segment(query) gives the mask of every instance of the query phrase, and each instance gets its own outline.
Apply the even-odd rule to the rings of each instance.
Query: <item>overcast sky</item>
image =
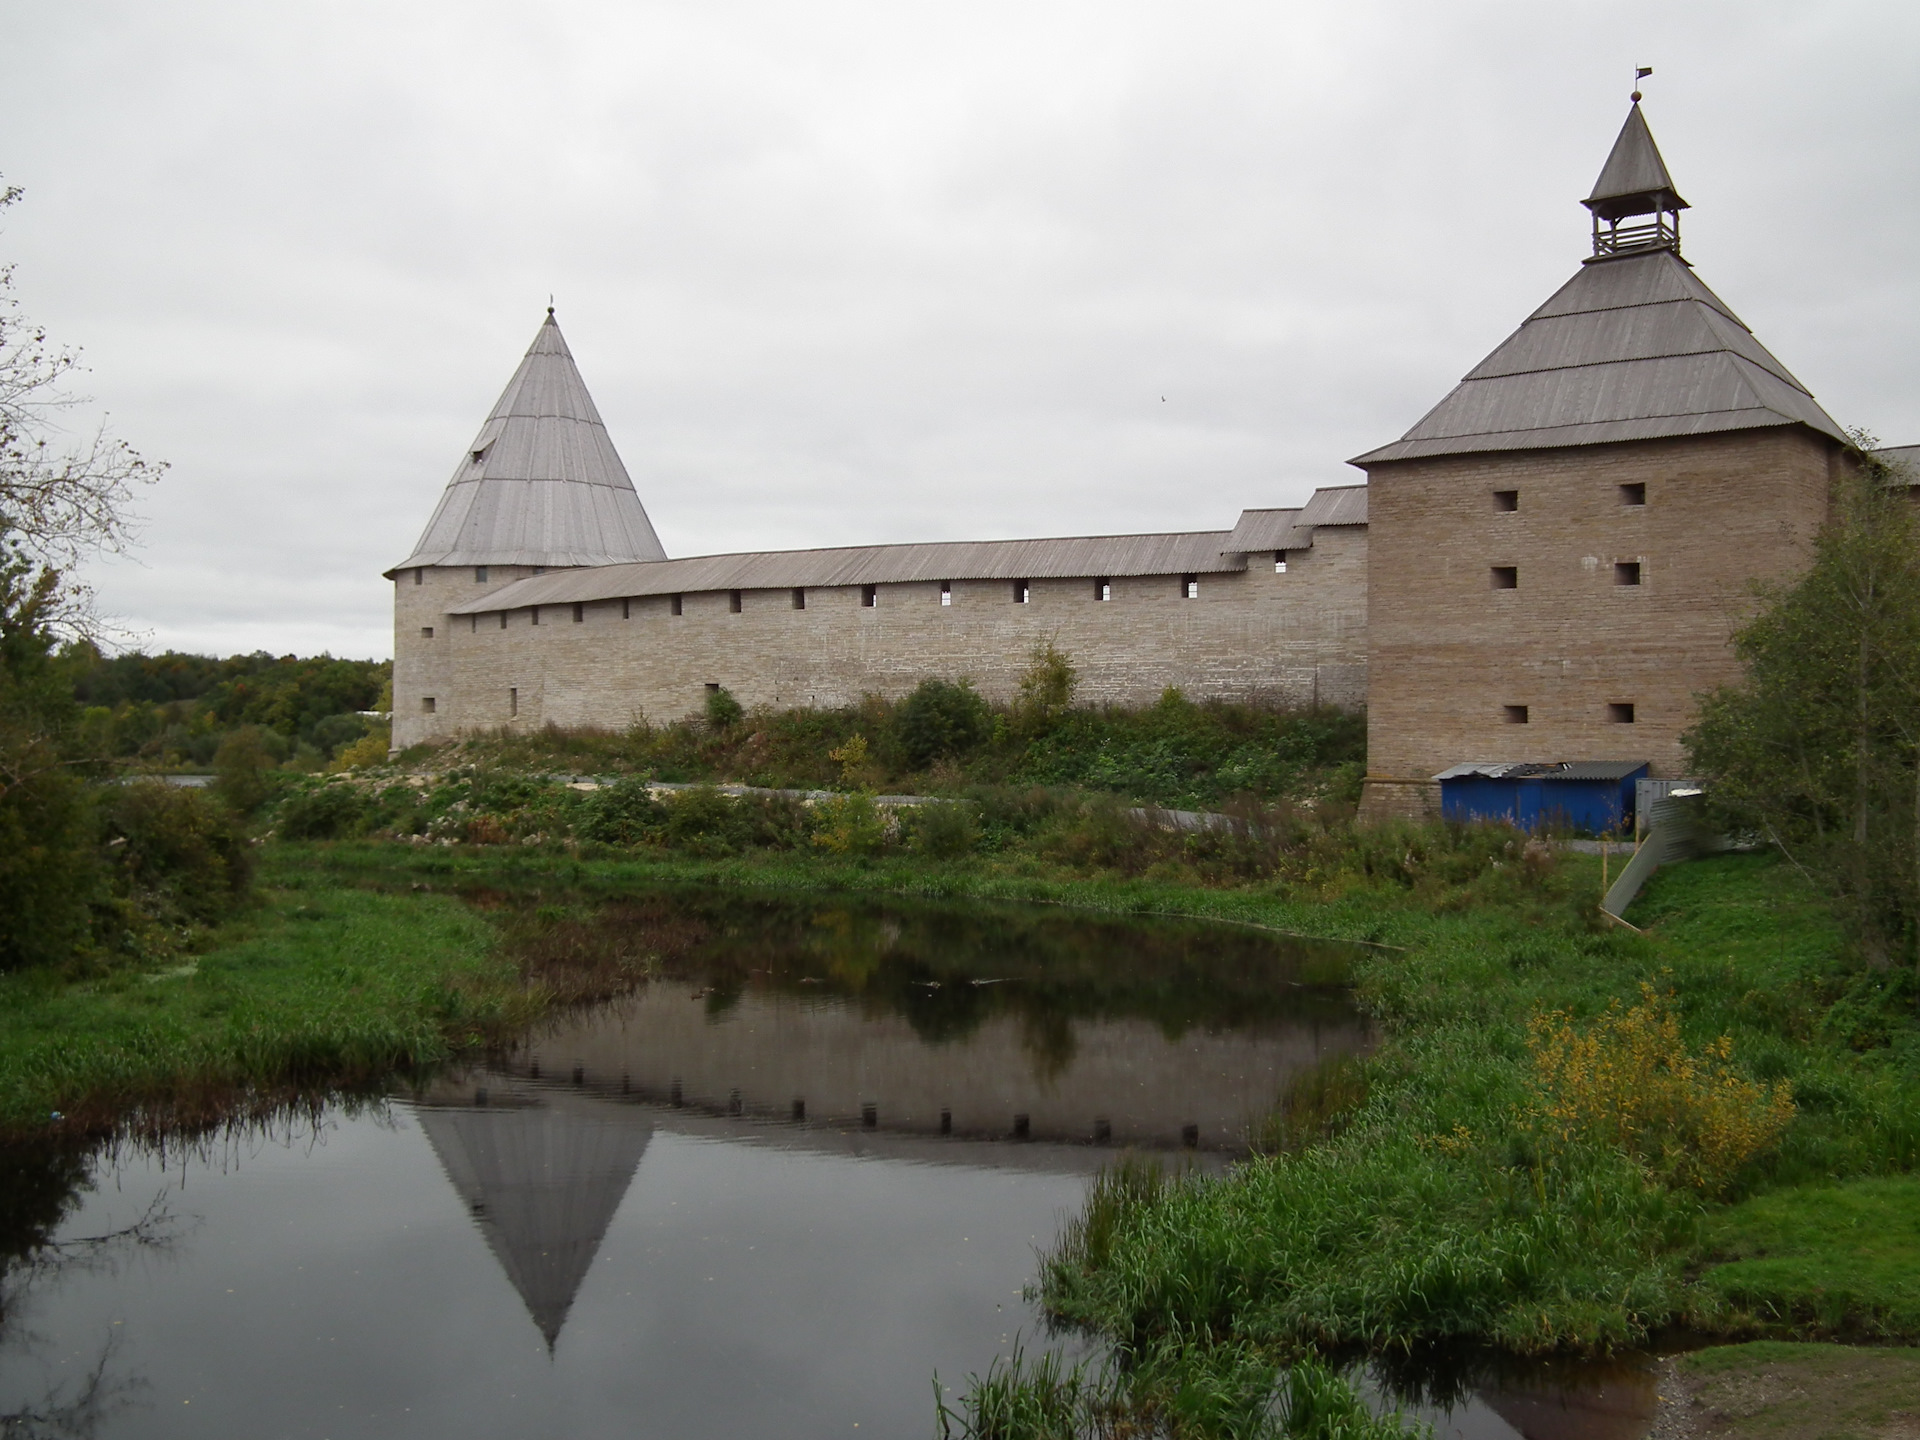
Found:
[[[1625,115],[1634,64],[1653,64],[1645,111],[1685,197],[1688,259],[1836,418],[1901,444],[1920,439],[1920,5],[1893,0],[1769,3],[1339,0],[1334,3],[749,3],[490,3],[0,0],[0,173],[27,191],[0,231],[24,310],[88,358],[85,386],[121,436],[173,468],[147,495],[138,560],[92,567],[103,602],[153,648],[389,655],[391,591],[379,572],[404,557],[554,297],[570,345],[669,554],[893,541],[1228,528],[1243,507],[1296,504],[1316,486],[1360,480],[1344,459],[1398,436],[1570,274],[1587,251],[1585,195]]]

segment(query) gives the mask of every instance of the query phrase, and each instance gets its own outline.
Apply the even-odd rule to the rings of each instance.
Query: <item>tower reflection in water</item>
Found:
[[[1369,1034],[1342,981],[1351,950],[1240,928],[1180,921],[1127,921],[1037,909],[659,892],[608,905],[590,925],[549,934],[549,943],[646,958],[647,980],[623,998],[547,1025],[481,1071],[445,1078],[417,1099],[422,1126],[443,1169],[551,1349],[656,1130],[909,1160],[1088,1174],[1123,1146],[1180,1150],[1209,1165],[1241,1150],[1295,1076],[1366,1048]]]

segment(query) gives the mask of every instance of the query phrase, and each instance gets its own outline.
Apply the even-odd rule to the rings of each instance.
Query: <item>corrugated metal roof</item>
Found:
[[[1314,529],[1323,526],[1365,525],[1367,521],[1366,485],[1317,488],[1304,508],[1245,510],[1227,540],[1222,553],[1243,553],[1312,548]]]
[[[457,468],[413,553],[395,569],[415,566],[509,564],[576,566],[665,558],[665,554],[550,311],[525,356]]]
[[[1649,767],[1649,761],[1529,762],[1470,762],[1456,765],[1432,777],[1436,781],[1467,778],[1530,778],[1573,781],[1625,779]]]
[[[1297,524],[1304,527],[1367,525],[1367,486],[1362,484],[1318,488],[1301,512]]]
[[[1222,554],[1230,532],[1191,533],[888,545],[716,555],[565,571],[523,579],[449,609],[452,614],[481,613],[529,606],[680,593],[840,586],[946,580],[1080,578],[1221,573],[1245,570],[1244,556]]]
[[[1885,447],[1872,451],[1873,455],[1891,465],[1904,468],[1911,484],[1920,485],[1920,445]]]
[[[1582,203],[1602,218],[1611,219],[1650,213],[1661,206],[1672,209],[1690,208],[1677,192],[1636,99],[1589,197]]]
[[[1662,250],[1590,262],[1399,441],[1357,457],[1352,463],[1363,466],[1428,456],[1581,445],[1801,424],[1844,442],[1844,431],[1676,254]]]
[[[1296,523],[1302,511],[1295,509],[1244,510],[1233,530],[1226,536],[1222,549],[1225,554],[1283,550],[1309,547],[1311,543],[1311,530],[1301,530]]]

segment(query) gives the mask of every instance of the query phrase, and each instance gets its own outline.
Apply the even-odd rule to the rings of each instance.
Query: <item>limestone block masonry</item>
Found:
[[[1369,809],[1373,814],[1431,812],[1434,773],[1464,760],[1646,759],[1655,777],[1684,775],[1681,737],[1696,713],[1698,696],[1738,677],[1731,635],[1754,610],[1753,581],[1790,582],[1808,564],[1840,453],[1828,438],[1805,429],[1782,427],[1725,434],[1539,451],[1449,456],[1377,465],[1370,470],[1369,637]]]
[[[1190,599],[1182,575],[1115,577],[1102,600],[1095,578],[1034,579],[1022,604],[1006,580],[955,580],[944,605],[939,582],[878,584],[868,606],[861,585],[809,588],[799,609],[791,589],[741,591],[736,612],[731,591],[679,596],[650,596],[457,615],[445,610],[532,572],[528,567],[490,567],[483,587],[472,568],[420,567],[395,572],[395,746],[475,731],[560,726],[616,729],[697,715],[711,686],[724,686],[748,707],[846,706],[868,693],[898,698],[927,677],[970,679],[991,701],[1010,699],[1036,645],[1050,642],[1074,659],[1084,702],[1141,705],[1176,685],[1193,699],[1219,698],[1360,707],[1367,691],[1367,537],[1364,525],[1319,527],[1310,548],[1290,552],[1285,573],[1275,573],[1271,555],[1251,557],[1246,570],[1203,575]]]

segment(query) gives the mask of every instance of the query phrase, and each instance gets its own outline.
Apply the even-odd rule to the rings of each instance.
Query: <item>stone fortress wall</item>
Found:
[[[475,730],[568,727],[624,728],[639,720],[668,722],[701,712],[709,686],[724,686],[746,707],[832,707],[855,703],[867,692],[898,698],[927,677],[971,680],[989,700],[1009,700],[1036,644],[1051,643],[1073,658],[1083,701],[1142,706],[1175,685],[1190,697],[1360,707],[1367,692],[1367,539],[1364,525],[1317,528],[1311,548],[1288,551],[1285,573],[1276,573],[1272,552],[1252,555],[1245,569],[1202,574],[1190,599],[1182,575],[1116,576],[1102,601],[1095,577],[1033,579],[1021,604],[1005,579],[955,580],[943,605],[940,582],[885,583],[863,586],[806,587],[801,610],[790,587],[738,591],[714,591],[670,595],[609,598],[463,614],[451,612],[532,573],[532,567],[489,566],[483,583],[473,567],[413,567],[395,573],[396,642],[394,744],[404,746]]]

